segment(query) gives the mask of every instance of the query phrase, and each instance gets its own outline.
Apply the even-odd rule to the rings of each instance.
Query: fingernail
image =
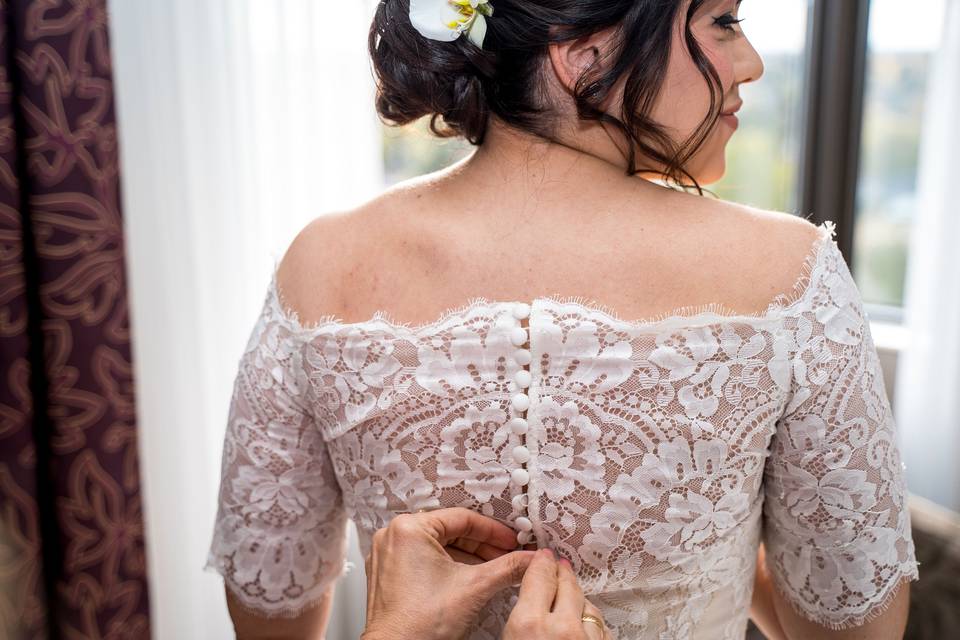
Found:
[[[566,566],[567,567],[572,569],[572,565],[570,561],[566,558],[560,558],[560,562]]]
[[[548,548],[543,548],[542,547],[541,552],[546,558],[552,558],[554,557],[552,549]]]

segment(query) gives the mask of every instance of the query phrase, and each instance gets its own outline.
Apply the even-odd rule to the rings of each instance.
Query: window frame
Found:
[[[809,0],[804,92],[802,147],[796,197],[801,215],[811,214],[810,220],[818,224],[828,220],[835,222],[837,243],[848,265],[853,265],[853,251],[865,102],[871,0],[846,0],[842,2],[823,0]],[[865,303],[866,310],[872,320],[903,325],[904,309],[900,306]]]

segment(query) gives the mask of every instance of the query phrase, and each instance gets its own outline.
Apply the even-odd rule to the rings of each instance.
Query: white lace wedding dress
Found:
[[[383,310],[364,322],[346,323],[331,315],[305,327],[284,302],[274,277],[239,366],[224,444],[219,509],[207,567],[220,572],[241,603],[266,615],[291,615],[316,602],[328,585],[353,565],[345,562],[347,518],[355,520],[365,556],[373,533],[401,512],[463,505],[517,529],[519,542],[534,541],[570,559],[586,596],[600,608],[616,639],[744,638],[759,542],[763,540],[775,585],[802,615],[834,629],[862,623],[884,609],[904,579],[918,579],[901,463],[881,370],[860,295],[833,237],[833,224],[824,223],[793,291],[780,295],[762,315],[737,315],[716,304],[635,322],[580,299],[537,298],[528,303],[477,298],[422,327],[395,323]],[[495,596],[469,638],[497,639],[517,597],[517,587]]]

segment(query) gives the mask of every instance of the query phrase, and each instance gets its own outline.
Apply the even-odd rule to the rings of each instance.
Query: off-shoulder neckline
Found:
[[[368,319],[348,322],[335,314],[323,315],[312,323],[304,325],[296,311],[286,303],[283,293],[277,282],[279,260],[275,259],[267,294],[267,301],[276,318],[294,334],[307,337],[349,329],[361,329],[399,334],[416,335],[428,334],[448,324],[451,318],[466,317],[479,310],[493,310],[512,307],[522,303],[529,304],[533,308],[539,305],[589,315],[600,315],[606,322],[626,329],[647,330],[666,325],[684,324],[697,325],[724,323],[765,324],[778,320],[783,313],[805,299],[810,290],[810,280],[813,272],[824,256],[828,247],[833,246],[836,231],[834,222],[827,220],[818,225],[821,234],[814,242],[801,267],[801,271],[790,291],[779,294],[770,301],[765,311],[759,314],[744,314],[728,308],[722,303],[717,302],[675,308],[655,316],[642,319],[628,319],[620,317],[614,310],[594,300],[579,296],[542,295],[526,301],[489,299],[482,296],[471,297],[462,305],[444,309],[436,319],[419,324],[397,321],[388,310],[375,310]]]

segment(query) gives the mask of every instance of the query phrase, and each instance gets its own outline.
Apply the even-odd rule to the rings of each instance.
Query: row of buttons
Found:
[[[529,341],[528,328],[521,325],[512,327],[510,334],[511,343],[518,348],[513,353],[514,360],[520,367],[514,375],[514,382],[519,390],[511,398],[511,405],[515,413],[524,413],[530,408],[531,398],[526,391],[531,383],[531,372],[526,368],[530,365],[532,357],[530,351],[522,346]],[[515,518],[515,526],[520,529],[516,539],[521,546],[530,542],[533,536],[532,531],[533,525],[528,517],[522,515]],[[514,461],[524,466],[533,456],[525,444],[514,446],[512,453]],[[525,416],[514,416],[508,424],[514,434],[524,436],[528,430],[528,423]],[[530,477],[528,469],[520,467],[511,471],[511,481],[520,487],[527,486]],[[526,303],[519,303],[514,306],[512,315],[518,322],[530,316],[530,305]],[[528,494],[524,492],[513,497],[512,504],[519,512],[528,506]]]

